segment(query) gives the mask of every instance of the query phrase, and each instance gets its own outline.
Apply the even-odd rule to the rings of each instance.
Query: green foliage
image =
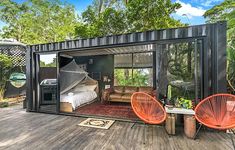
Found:
[[[26,0],[22,3],[16,2],[13,0],[2,0],[0,4],[0,19],[8,25],[3,28],[2,38],[13,38],[21,42],[28,44],[37,44],[51,42],[55,42],[76,37],[86,38],[131,32],[142,31],[163,28],[183,26],[180,22],[172,18],[171,14],[180,7],[180,4],[171,2],[171,0],[121,0],[93,0],[93,4],[86,9],[79,19],[75,14],[75,10],[73,5],[62,2],[62,0]]]
[[[184,26],[180,22],[172,18],[170,15],[175,12],[175,10],[181,7],[179,3],[172,3],[171,0],[130,0],[126,3],[128,1],[106,0],[94,0],[93,5],[89,6],[82,14],[81,23],[77,24],[76,31],[76,35],[81,38],[89,38],[93,37],[109,35],[114,34],[121,34],[131,32],[143,31],[163,28]]]
[[[48,64],[44,63],[46,62],[40,61],[40,67],[56,67],[56,58],[53,58],[53,62],[52,62]]]
[[[106,8],[102,13],[98,14],[97,14],[92,6],[89,6],[86,11],[82,13],[82,19],[83,23],[79,23],[76,28],[76,33],[78,37],[87,38],[95,37],[100,36],[115,34],[119,34],[124,33],[127,24],[126,22],[125,15],[122,10],[116,10],[113,8]]]
[[[193,72],[195,64],[194,59],[194,52],[192,46],[193,43],[179,43],[175,44],[171,44],[173,45],[169,46],[169,50],[167,54],[168,60],[168,70],[171,75],[174,75],[170,78],[174,78],[171,80],[181,80],[190,82],[190,81],[194,80],[194,72]]]
[[[7,102],[0,102],[0,108],[8,107],[9,105],[9,103]]]
[[[133,78],[132,82],[133,80],[132,85],[135,86],[147,86],[148,84],[149,74],[144,73],[143,69],[137,69],[139,70],[135,69],[134,68],[133,73],[132,80]],[[152,79],[152,75],[151,77],[152,73],[150,76]]]
[[[8,25],[4,27],[2,37],[5,38],[13,38],[19,41],[27,44],[31,44],[61,41],[67,39],[65,38],[70,38],[74,37],[75,28],[76,20],[75,10],[73,6],[69,5],[70,4],[63,3],[59,0],[40,0],[42,1],[34,0],[26,0],[25,2],[21,3],[14,2],[13,0],[2,0],[0,4],[0,19]]]
[[[133,76],[132,73],[132,69],[115,69],[114,74],[117,85],[130,86],[147,86],[149,85],[148,80],[151,75],[144,73],[143,69],[133,69]]]
[[[12,61],[10,57],[6,55],[2,54],[0,54],[0,100],[4,99],[3,98],[3,97],[5,90],[6,81],[8,80],[9,76],[10,70],[13,64],[12,65]]]
[[[211,23],[222,20],[226,20],[228,25],[227,30],[227,73],[227,77],[228,83],[231,89],[235,92],[235,33],[235,1],[233,0],[226,0],[220,4],[215,6],[209,10],[205,12],[204,17],[208,18],[207,19],[207,22]]]
[[[182,24],[171,17],[170,15],[175,12],[175,10],[181,7],[182,6],[178,3],[172,3],[171,0],[130,0],[127,4],[126,13],[129,26],[128,30],[131,31],[139,31],[152,30],[156,29],[174,27],[178,26],[182,26]]]

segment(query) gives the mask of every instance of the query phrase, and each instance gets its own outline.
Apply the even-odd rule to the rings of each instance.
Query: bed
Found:
[[[86,64],[80,64],[78,65],[74,60],[60,69],[60,111],[63,112],[72,112],[78,108],[87,104],[91,103],[96,100],[97,100],[99,91],[98,81],[95,80],[88,76],[88,71],[87,73],[84,69],[84,65]]]
[[[73,89],[68,92],[64,93],[60,95],[60,111],[63,112],[72,112],[80,107],[84,106],[85,105],[89,104],[97,100],[98,100],[98,85],[86,85],[84,86],[78,86],[74,89]]]

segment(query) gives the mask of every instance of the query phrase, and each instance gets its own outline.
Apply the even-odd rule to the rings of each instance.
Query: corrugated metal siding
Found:
[[[134,43],[147,42],[163,40],[187,38],[206,36],[207,25],[199,25],[197,26],[192,26],[180,28],[165,29],[152,31],[141,32],[131,33],[120,35],[114,35],[110,36],[100,37],[85,39],[79,39],[66,41],[51,43],[44,44],[34,45],[29,46],[30,50],[32,51],[39,52],[52,51],[77,49],[84,48],[88,48],[102,46],[106,46],[122,44],[130,44]]]

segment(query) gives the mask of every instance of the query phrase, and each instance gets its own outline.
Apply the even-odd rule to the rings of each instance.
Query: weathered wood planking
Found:
[[[144,144],[144,125],[140,124],[136,124],[132,130],[131,127],[133,123],[116,121],[112,127],[108,130],[97,129],[77,126],[84,118],[65,116],[34,113],[30,113],[18,108],[8,109],[10,108],[0,109],[0,148],[5,150],[10,149],[27,149],[31,150],[42,149],[76,149],[97,150],[95,149],[112,150],[138,149],[157,150],[173,150],[171,149],[180,150],[218,150],[222,149],[227,150],[232,149],[232,144],[228,134],[221,132],[211,132],[202,130],[199,134],[199,139],[195,140],[188,139],[183,133],[183,130],[176,130],[178,131],[176,136],[169,136],[163,127],[150,125],[146,127],[146,144]]]

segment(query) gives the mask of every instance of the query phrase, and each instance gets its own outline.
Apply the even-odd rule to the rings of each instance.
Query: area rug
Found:
[[[113,120],[99,119],[93,118],[89,118],[83,121],[79,124],[77,125],[82,126],[95,128],[104,129],[109,129],[115,121]]]
[[[79,108],[76,110],[77,114],[84,115],[107,117],[111,118],[120,119],[130,120],[134,121],[139,119],[138,118],[135,114],[130,104],[114,103],[106,104],[102,104],[99,102],[95,102],[91,104],[89,104]]]

